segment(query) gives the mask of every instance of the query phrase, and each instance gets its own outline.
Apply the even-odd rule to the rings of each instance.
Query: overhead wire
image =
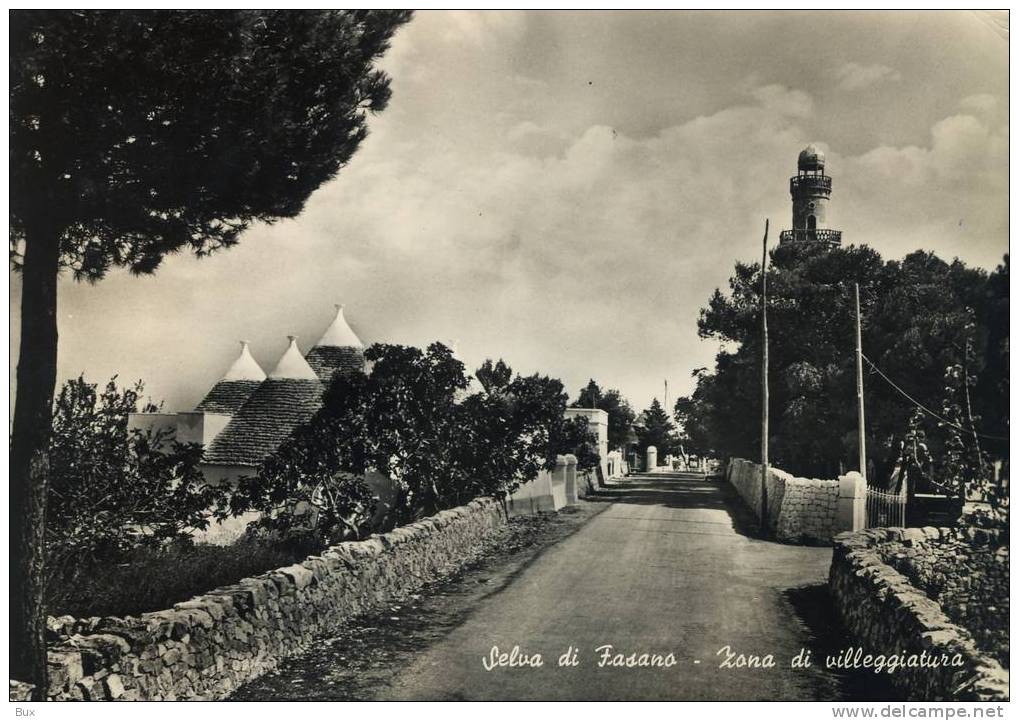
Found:
[[[904,397],[925,413],[937,419],[943,423],[960,431],[967,433],[974,432],[977,436],[988,439],[1002,441],[1009,441],[1009,438],[971,431],[943,417],[915,399],[899,386],[883,372],[866,355],[861,353],[862,358],[869,364],[871,369],[875,372]]]

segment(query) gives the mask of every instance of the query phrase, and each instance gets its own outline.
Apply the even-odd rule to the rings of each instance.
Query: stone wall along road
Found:
[[[227,695],[238,685],[276,667],[282,659],[306,649],[315,637],[339,627],[345,620],[386,603],[389,599],[412,591],[463,566],[479,553],[505,523],[499,504],[490,499],[480,499],[367,540],[337,544],[302,562],[210,591],[167,610],[127,618],[51,619],[50,634],[58,639],[49,646],[50,687],[47,694],[52,699],[123,700],[217,699]]]

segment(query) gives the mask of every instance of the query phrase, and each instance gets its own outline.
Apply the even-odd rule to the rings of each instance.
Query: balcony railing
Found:
[[[831,177],[823,175],[798,175],[790,178],[790,193],[794,195],[801,189],[808,192],[812,191],[827,194],[831,194],[832,185],[832,181]]]
[[[795,243],[819,243],[831,246],[838,246],[841,242],[841,231],[829,229],[796,229],[782,231],[780,235],[780,244]]]

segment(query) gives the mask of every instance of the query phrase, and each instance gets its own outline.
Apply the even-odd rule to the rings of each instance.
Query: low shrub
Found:
[[[244,578],[297,562],[306,558],[303,549],[278,547],[245,539],[228,546],[176,543],[162,548],[140,547],[124,556],[122,562],[97,562],[74,573],[53,578],[47,586],[47,612],[53,616],[69,614],[79,618],[95,616],[125,616],[171,608],[174,604]]]
[[[115,377],[102,388],[80,377],[66,381],[54,403],[46,525],[46,568],[48,586],[75,579],[85,569],[124,562],[138,547],[162,548],[171,543],[189,540],[194,531],[207,529],[214,509],[225,502],[225,488],[207,485],[199,469],[202,451],[201,445],[175,443],[169,428],[130,428],[129,416],[136,411],[152,413],[159,407],[140,401],[144,389],[140,381],[132,387],[118,387]]]

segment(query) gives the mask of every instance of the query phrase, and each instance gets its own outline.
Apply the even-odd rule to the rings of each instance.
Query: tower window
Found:
[[[816,220],[815,216],[811,214],[807,216],[807,230],[816,230]]]

